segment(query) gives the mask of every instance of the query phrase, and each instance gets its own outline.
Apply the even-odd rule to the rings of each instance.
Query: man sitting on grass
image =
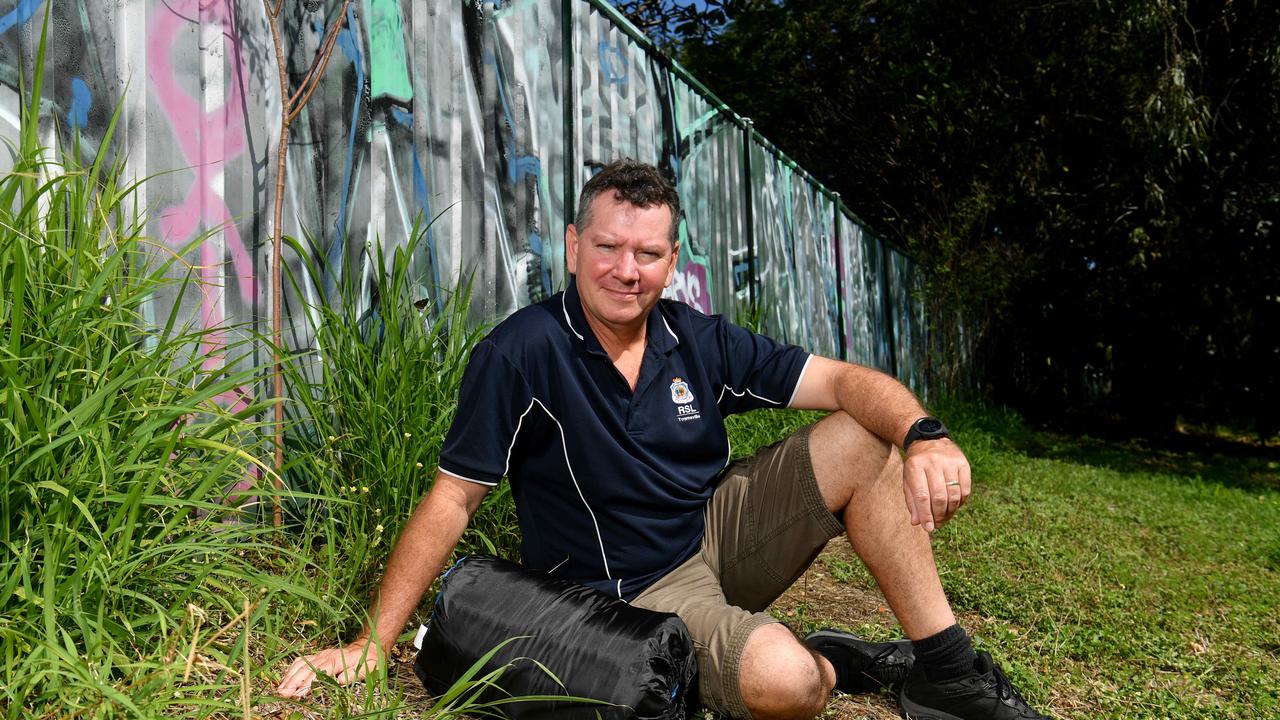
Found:
[[[1027,706],[987,655],[977,653],[949,607],[932,556],[929,534],[953,515],[970,494],[970,470],[963,452],[903,385],[880,372],[817,356],[659,298],[677,270],[680,199],[655,167],[624,159],[606,167],[583,187],[577,216],[566,232],[566,255],[573,278],[565,292],[515,313],[478,344],[471,356],[434,485],[411,517],[393,551],[363,635],[351,644],[298,659],[287,669],[278,690],[285,697],[305,696],[319,672],[348,684],[360,678],[389,651],[421,597],[438,575],[488,490],[508,476],[517,508],[525,565],[605,591],[639,606],[680,615],[696,642],[702,705],[731,718],[809,718],[821,713],[834,687],[848,693],[897,684],[902,707],[911,717],[976,720],[1043,717]],[[842,532],[865,563],[911,641],[871,645],[845,632],[821,631],[802,642],[764,610],[801,575],[829,540]],[[832,411],[825,419],[732,465],[723,419],[730,414],[770,406]]]

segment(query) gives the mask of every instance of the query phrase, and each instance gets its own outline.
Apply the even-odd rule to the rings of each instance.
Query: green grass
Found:
[[[426,318],[413,309],[404,290],[406,265],[399,255],[373,279],[379,285],[382,325],[374,336],[360,323],[344,336],[345,307],[316,309],[318,338],[342,358],[335,365],[299,355],[288,363],[300,402],[291,405],[289,484],[281,498],[298,522],[283,532],[262,524],[273,493],[265,419],[272,402],[251,397],[268,368],[252,366],[253,344],[268,342],[249,328],[193,328],[181,321],[182,300],[200,291],[189,257],[204,237],[175,252],[144,235],[147,211],[134,205],[135,187],[122,179],[123,162],[109,163],[113,121],[92,164],[81,164],[79,147],[43,148],[37,140],[36,103],[26,103],[12,171],[0,179],[0,549],[0,718],[152,718],[247,717],[260,712],[285,664],[306,644],[329,643],[360,622],[369,581],[403,517],[428,486],[422,465],[434,464],[465,357],[477,334],[457,321],[466,304],[445,303],[446,313]],[[331,690],[325,715],[385,716],[403,705],[401,690],[378,676],[358,690]],[[427,717],[449,718],[475,709],[475,696],[492,675],[466,680],[428,710]],[[30,94],[39,98],[44,56],[43,29]],[[500,546],[514,532],[499,514],[489,532]],[[159,322],[148,321],[145,308],[160,298]],[[322,368],[314,380],[302,367]]]
[[[1188,440],[1171,447],[1055,435],[1027,428],[1012,413],[973,406],[952,406],[941,411],[973,464],[976,491],[959,516],[936,534],[935,547],[947,594],[982,646],[994,653],[1029,698],[1067,718],[1273,718],[1280,710],[1280,500],[1277,452],[1259,447],[1218,445],[1214,450]],[[827,568],[837,580],[871,585],[862,567],[828,561]]]
[[[763,409],[729,416],[726,420],[726,427],[729,434],[731,449],[731,456],[734,460],[754,454],[758,449],[783,439],[805,426],[813,423],[822,418],[826,413],[808,411],[778,410]]]
[[[329,593],[365,596],[380,575],[380,567],[404,522],[433,482],[441,446],[453,418],[456,399],[467,357],[485,329],[468,326],[470,286],[464,283],[454,290],[432,290],[443,298],[438,311],[417,299],[411,261],[426,231],[421,226],[412,232],[413,241],[386,259],[378,249],[373,276],[378,303],[368,307],[352,274],[327,268],[329,276],[340,276],[336,296],[306,309],[313,340],[310,350],[293,355],[286,364],[289,424],[286,474],[296,502],[289,504],[294,527],[315,542],[317,568],[341,587],[329,587]],[[517,553],[518,538],[508,488],[490,493],[463,541],[463,551],[482,550],[509,557]],[[304,281],[321,288],[325,273],[311,261],[326,255],[315,247],[305,248],[291,239],[307,277],[289,277],[300,298]]]
[[[241,706],[251,663],[247,655],[251,633],[275,631],[267,609],[281,597],[308,593],[257,566],[253,556],[269,548],[263,528],[243,521],[245,511],[227,491],[259,465],[255,416],[267,408],[260,402],[232,410],[218,400],[255,381],[253,371],[234,369],[245,346],[223,345],[228,370],[206,366],[202,345],[220,343],[212,331],[186,329],[170,313],[158,326],[146,322],[141,308],[163,289],[180,299],[189,288],[176,255],[158,250],[142,236],[143,215],[131,202],[133,188],[121,182],[120,167],[106,164],[104,152],[92,166],[61,159],[36,143],[34,113],[27,110],[12,172],[0,178],[0,476],[0,715],[7,717],[140,717],[197,715]],[[60,155],[78,157],[74,146]]]

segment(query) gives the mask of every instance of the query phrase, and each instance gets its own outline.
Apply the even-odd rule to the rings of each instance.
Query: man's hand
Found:
[[[295,660],[286,671],[277,690],[282,697],[306,696],[318,674],[333,676],[341,686],[361,680],[392,648],[397,637],[424,593],[436,577],[490,488],[439,471],[431,489],[409,519],[390,557],[364,632],[360,639],[345,647],[330,649]],[[381,646],[370,638],[384,638]]]
[[[341,685],[347,685],[363,679],[367,673],[378,665],[382,654],[377,644],[363,638],[341,648],[331,648],[312,655],[297,658],[285,672],[277,689],[278,695],[288,698],[299,698],[308,694],[318,674],[330,675]]]
[[[935,440],[923,440],[912,443],[905,457],[903,484],[905,498],[913,525],[920,525],[930,533],[949,520],[956,511],[967,499],[971,490],[971,479],[969,463],[960,448],[949,437]]]

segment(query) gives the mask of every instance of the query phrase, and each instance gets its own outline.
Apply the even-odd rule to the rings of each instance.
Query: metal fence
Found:
[[[286,294],[287,342],[296,349],[313,345],[304,307],[333,297],[341,273],[354,273],[366,303],[373,303],[377,244],[388,252],[407,245],[415,221],[432,220],[414,264],[419,293],[426,300],[465,275],[473,280],[476,317],[491,320],[549,296],[566,283],[562,238],[578,189],[600,166],[623,154],[656,164],[674,178],[688,212],[680,230],[684,251],[670,295],[708,312],[731,315],[755,299],[766,332],[818,352],[886,369],[923,392],[927,337],[923,308],[912,296],[921,279],[907,256],[865,228],[839,200],[651,44],[608,4],[597,0],[354,0],[324,80],[292,131],[286,183],[284,233],[309,238],[332,270]],[[133,175],[154,177],[140,188],[151,234],[174,249],[191,245],[203,292],[185,299],[182,311],[193,323],[253,325],[264,331],[271,315],[268,287],[275,158],[281,100],[266,11],[261,0],[8,0],[0,5],[0,136],[17,137],[20,75],[30,79],[43,16],[51,13],[41,135],[52,146],[75,129],[91,154],[118,105],[123,111],[116,144]],[[283,35],[291,74],[300,79],[342,3],[285,3]],[[176,299],[160,296],[150,312],[165,311]],[[296,269],[303,259],[287,253],[284,261]]]

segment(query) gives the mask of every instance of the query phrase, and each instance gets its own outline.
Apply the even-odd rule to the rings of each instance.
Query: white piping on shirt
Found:
[[[557,425],[560,432],[566,465],[573,483],[592,520],[597,536],[607,580],[613,579],[608,564],[603,545],[603,540],[596,517],[580,488],[570,462],[567,450],[567,441],[562,425],[558,420],[541,401],[534,397],[532,401],[537,403]]]
[[[807,359],[797,380],[791,396],[787,403],[787,407],[793,407],[797,395],[805,374],[814,356],[810,354]]]
[[[751,396],[774,405],[783,405],[780,401],[773,400],[756,394],[749,389],[742,392],[736,390],[727,385],[724,385],[721,392],[716,401],[718,405],[723,398],[724,394],[726,390],[737,397],[742,397],[746,395],[751,395]]]
[[[534,401],[531,395],[531,400],[529,405],[519,418],[517,426],[513,434],[504,465],[503,477],[508,474],[511,456],[515,444],[518,438],[519,433],[521,429],[524,417],[531,411]]]
[[[758,395],[748,388],[741,392],[725,384],[716,400],[717,405],[722,401],[726,390],[737,397],[743,397],[749,395],[762,401],[775,405],[784,406],[782,402]],[[793,404],[804,376],[814,355],[809,355],[794,386],[793,391],[785,406],[789,408]]]
[[[566,322],[570,329],[579,340],[584,340],[583,335],[578,332],[573,326],[569,315],[567,311],[567,307],[564,294],[562,294],[562,308]]]
[[[679,339],[672,329],[664,316],[658,315],[661,317],[668,332],[675,340],[678,345],[679,343]]]
[[[473,483],[489,487],[496,487],[498,483],[485,481],[480,480],[468,477],[441,467],[438,467],[439,471],[459,479]]]

